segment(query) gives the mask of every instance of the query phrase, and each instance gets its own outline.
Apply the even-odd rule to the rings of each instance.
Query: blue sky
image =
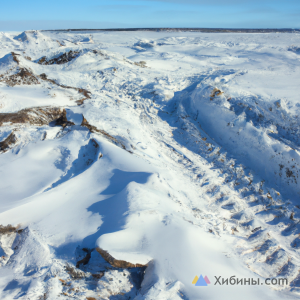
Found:
[[[151,27],[178,27],[241,28],[300,28],[300,0],[175,0],[142,0],[138,1],[116,0],[107,1],[99,0],[53,0],[49,1],[23,0],[1,0],[0,23],[0,30],[56,29],[77,28],[106,28]]]

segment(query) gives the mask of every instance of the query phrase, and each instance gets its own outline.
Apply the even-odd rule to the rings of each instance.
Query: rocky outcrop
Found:
[[[58,126],[62,126],[64,129],[67,125],[68,126],[76,125],[72,122],[68,121],[66,114],[67,116],[67,114],[65,109],[63,109],[62,113],[58,119],[56,120],[55,125]]]
[[[40,126],[47,125],[53,121],[55,126],[61,126],[63,127],[75,125],[74,123],[67,120],[66,114],[66,110],[63,108],[48,107],[42,108],[36,107],[38,108],[32,108],[24,109],[18,112],[12,113],[0,113],[0,126],[8,125],[17,127],[21,125],[27,125]],[[2,141],[0,143],[0,152],[5,152],[16,145],[18,139],[15,133],[17,129],[13,129],[11,133]]]
[[[94,249],[83,248],[82,250],[85,252],[86,252],[86,256],[82,259],[77,262],[76,264],[76,268],[79,268],[81,264],[86,265],[88,264],[91,257],[91,253]],[[98,144],[97,145],[98,147]]]
[[[14,62],[15,61],[18,65],[19,63],[18,55],[19,57],[20,55],[14,52],[11,52],[11,54],[13,58]]]
[[[224,93],[222,91],[217,88],[214,88],[210,96],[210,100],[212,101],[216,96],[220,96]]]
[[[74,51],[70,50],[69,52],[64,53],[61,55],[52,59],[48,60],[47,59],[45,56],[40,59],[39,59],[38,63],[44,65],[62,64],[64,64],[78,57],[79,55],[79,51]]]
[[[18,68],[18,72],[9,76],[4,76],[0,78],[0,81],[4,82],[8,85],[14,87],[12,86],[19,85],[35,85],[40,84],[40,83],[37,77],[29,70],[25,68]],[[16,58],[17,60],[17,56],[13,56],[15,61]]]
[[[27,124],[40,126],[47,125],[51,122],[57,120],[56,124],[64,127],[68,125],[73,125],[73,123],[69,122],[66,117],[66,110],[62,108],[48,107],[41,108],[37,107],[33,108],[24,109],[14,113],[0,113],[0,125],[1,127],[4,123],[8,123],[9,125],[16,124]]]
[[[15,132],[11,132],[9,136],[7,138],[0,142],[0,150],[1,152],[5,152],[7,150],[17,142],[17,138],[15,134],[13,133]]]
[[[101,134],[105,136],[108,139],[115,144],[119,146],[125,150],[126,150],[126,148],[122,143],[112,136],[108,134],[108,133],[103,130],[99,129],[96,127],[92,125],[90,125],[88,121],[83,116],[83,120],[82,121],[81,126],[83,126],[89,129],[90,132],[95,133]]]
[[[117,260],[106,251],[98,247],[97,246],[96,250],[103,258],[106,261],[111,265],[116,268],[121,268],[125,269],[130,268],[142,268],[147,267],[147,263],[146,265],[140,264],[133,264],[129,262],[122,260]]]
[[[22,229],[19,228],[19,226],[15,227],[9,224],[6,226],[0,225],[0,232],[1,236],[3,234],[20,233],[22,232]]]
[[[76,102],[78,105],[82,105],[86,99],[90,99],[90,93],[88,90],[80,88],[73,87],[57,83],[55,80],[51,79],[49,79],[45,73],[43,73],[38,76],[38,77],[44,81],[46,81],[50,83],[58,86],[62,88],[69,89],[73,89],[77,91],[84,96],[83,98],[76,101]]]

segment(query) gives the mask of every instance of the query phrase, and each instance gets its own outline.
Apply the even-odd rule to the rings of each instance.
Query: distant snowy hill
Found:
[[[44,300],[71,299],[197,300],[202,299],[298,299],[300,292],[300,100],[299,96],[300,60],[300,32],[238,33],[158,31],[27,31],[22,33],[0,32],[0,299]]]

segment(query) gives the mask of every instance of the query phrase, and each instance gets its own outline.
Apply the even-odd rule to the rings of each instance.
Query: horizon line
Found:
[[[103,28],[95,29],[84,28],[76,29],[72,28],[66,29],[42,29],[37,31],[185,31],[208,32],[243,32],[247,33],[264,32],[266,33],[271,32],[283,32],[281,33],[287,32],[291,33],[296,32],[300,32],[300,28],[224,28],[218,27],[214,28],[198,27],[134,27],[132,28]],[[31,31],[35,29],[30,30],[25,31]]]

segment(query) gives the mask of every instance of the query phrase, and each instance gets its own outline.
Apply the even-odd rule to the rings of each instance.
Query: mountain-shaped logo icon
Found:
[[[203,277],[201,274],[200,277],[196,276],[195,277],[193,281],[192,280],[192,284],[195,284],[195,286],[208,286],[206,285],[210,284],[210,282],[207,276]]]

